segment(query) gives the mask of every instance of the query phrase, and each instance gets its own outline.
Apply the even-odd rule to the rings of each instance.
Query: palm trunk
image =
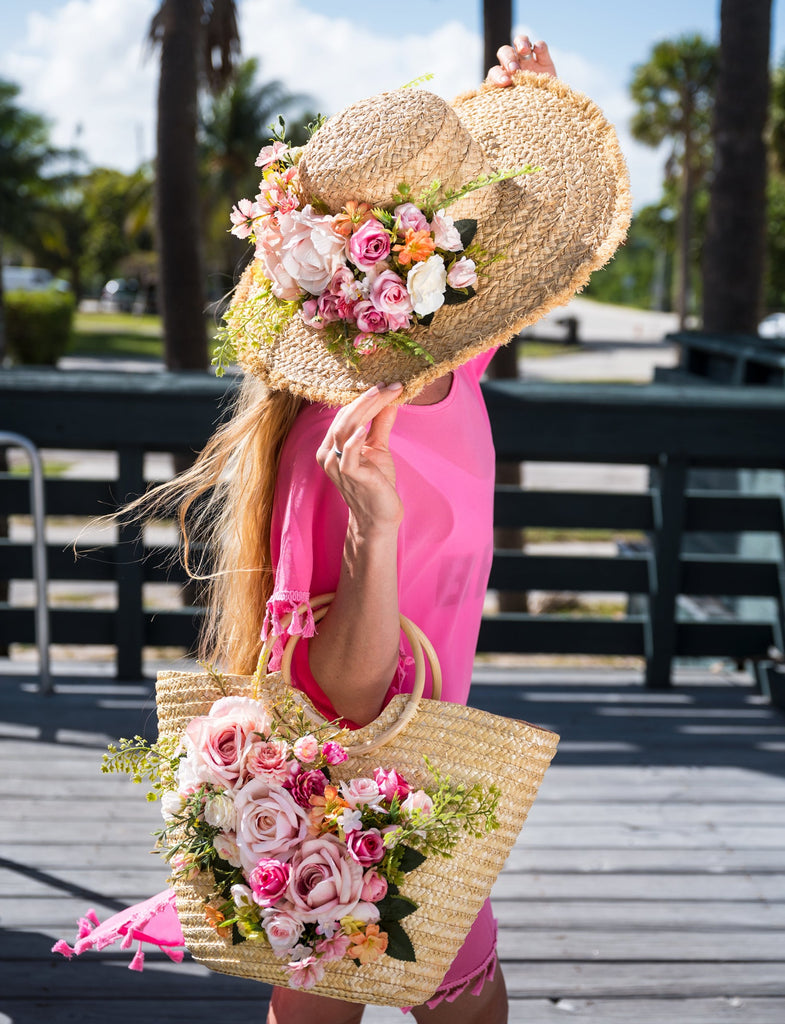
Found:
[[[166,25],[162,39],[158,99],[156,190],[158,242],[160,261],[160,295],[164,326],[166,364],[169,369],[205,369],[208,365],[205,319],[205,300],[196,139],[198,70],[202,5],[191,0],[166,0],[164,14]]]
[[[765,240],[766,193],[766,149],[764,136],[768,106],[771,0],[722,0],[719,72],[714,123],[715,171],[710,194],[709,213],[703,260],[703,328],[709,332],[756,334],[761,311]],[[738,50],[741,44],[743,48],[743,60]]]
[[[484,0],[483,5],[484,56],[481,74],[483,78],[491,67],[498,63],[496,52],[500,46],[510,43],[512,31],[512,0]]]

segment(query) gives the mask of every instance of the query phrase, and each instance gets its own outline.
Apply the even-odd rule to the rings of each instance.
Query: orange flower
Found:
[[[386,932],[381,932],[378,924],[370,924],[366,926],[365,933],[358,933],[350,936],[352,946],[346,955],[359,960],[362,965],[373,962],[386,952],[388,944],[388,936]]]
[[[215,929],[219,936],[226,938],[231,937],[231,926],[222,926],[222,922],[225,920],[225,916],[222,912],[212,905],[208,904],[205,908],[205,919],[209,925]]]
[[[323,797],[313,793],[309,799],[311,805],[310,812],[311,821],[313,826],[323,832],[334,830],[334,825],[332,821],[325,823],[325,817],[334,818],[345,808],[350,806],[339,794],[337,788],[331,785],[326,785]]]
[[[398,262],[403,266],[408,266],[411,262],[426,261],[433,253],[436,246],[429,230],[416,230],[410,227],[406,231],[404,244],[396,244],[392,249],[398,252]]]
[[[333,218],[333,230],[338,234],[347,238],[363,223],[371,217],[371,207],[367,203],[350,200],[345,205],[342,211]]]

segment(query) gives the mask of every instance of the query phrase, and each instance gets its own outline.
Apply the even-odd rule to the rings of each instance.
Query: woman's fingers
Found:
[[[496,54],[500,63],[489,70],[486,81],[490,84],[503,87],[511,85],[513,72],[521,70],[556,76],[556,71],[546,43],[540,42],[533,44],[527,35],[516,36],[513,44],[500,47]]]
[[[534,45],[533,50],[535,63],[531,69],[543,74],[546,74],[555,77],[557,73],[547,45],[543,40]]]
[[[389,440],[391,431],[397,415],[398,406],[386,406],[376,415],[371,424],[365,443],[369,447],[379,450],[387,451],[389,447]]]

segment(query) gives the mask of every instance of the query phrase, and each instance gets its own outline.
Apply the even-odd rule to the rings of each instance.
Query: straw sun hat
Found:
[[[240,364],[272,387],[331,405],[343,405],[378,381],[403,381],[405,401],[419,392],[424,386],[484,350],[507,342],[514,334],[568,300],[611,256],[624,238],[631,215],[628,175],[614,130],[593,102],[553,77],[520,71],[509,88],[486,86],[462,95],[451,105],[423,89],[405,89],[381,94],[352,105],[326,122],[307,143],[296,166],[300,199],[336,215],[349,200],[392,209],[397,184],[404,181],[416,195],[438,178],[443,190],[457,189],[481,175],[533,165],[535,172],[490,184],[458,199],[447,211],[454,220],[472,218],[478,222],[474,242],[489,255],[502,257],[485,268],[469,301],[440,307],[428,326],[414,325],[410,335],[434,360],[386,346],[351,363],[342,353],[328,351],[323,331],[309,326],[295,313],[273,337],[261,341],[248,318],[238,315],[266,284],[257,258],[247,267],[235,291],[227,319]]]

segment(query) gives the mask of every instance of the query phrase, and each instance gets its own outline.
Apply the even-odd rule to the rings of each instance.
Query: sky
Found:
[[[262,79],[278,78],[291,90],[312,95],[313,108],[328,115],[361,98],[403,84],[428,72],[435,77],[426,86],[449,100],[463,90],[476,86],[482,77],[481,0],[395,0],[394,5],[376,0],[238,0],[243,56],[260,58]],[[0,0],[0,77],[21,86],[20,104],[50,119],[54,144],[80,147],[92,164],[130,171],[154,155],[156,62],[145,47],[146,30],[160,0]],[[596,101],[616,126],[630,170],[635,208],[660,198],[664,154],[634,142],[628,128],[633,106],[628,94],[634,67],[646,61],[655,42],[695,31],[714,41],[718,38],[720,0],[658,0],[657,5],[626,0],[537,0],[513,3],[514,30],[548,42],[561,78]],[[785,55],[785,0],[774,0],[771,59],[778,63]]]

